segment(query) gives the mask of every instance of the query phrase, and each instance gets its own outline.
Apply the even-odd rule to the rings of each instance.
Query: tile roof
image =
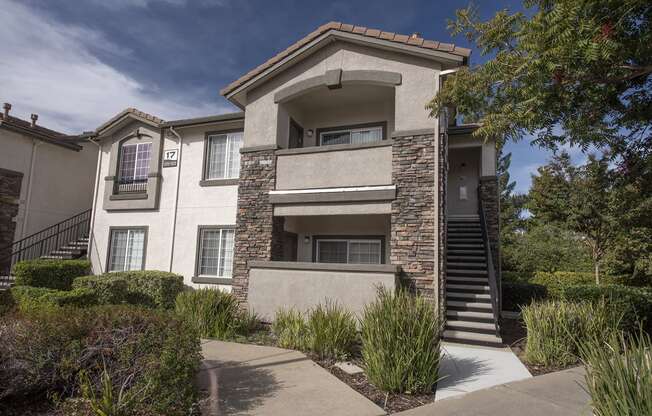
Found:
[[[372,38],[377,38],[388,41],[422,48],[432,50],[440,51],[468,58],[471,52],[470,49],[458,47],[453,44],[444,43],[431,40],[427,40],[417,36],[415,37],[388,32],[339,22],[330,22],[321,26],[317,29],[241,77],[228,85],[219,92],[223,95],[228,94],[271,67],[291,54],[323,34],[331,30],[356,34]]]
[[[31,122],[9,115],[6,117],[0,113],[0,127],[5,127],[9,129],[41,140],[71,148],[79,148],[74,142],[77,136],[72,136],[50,129],[49,129],[37,124],[33,127]]]
[[[163,123],[161,127],[179,127],[220,122],[237,120],[244,119],[244,112],[237,112],[233,113],[229,113],[209,116],[202,117],[168,121]]]
[[[135,108],[127,108],[119,113],[97,128],[94,132],[98,133],[122,118],[127,115],[133,115],[151,122],[157,125],[164,123],[164,120],[159,118],[155,116],[139,110]]]

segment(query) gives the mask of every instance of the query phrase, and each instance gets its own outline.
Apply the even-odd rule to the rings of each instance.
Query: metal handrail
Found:
[[[88,235],[90,224],[91,210],[89,209],[82,212],[15,242],[10,245],[0,248],[0,265],[4,266],[0,273],[2,275],[10,275],[14,265],[19,261],[25,260],[29,260],[40,257],[60,248],[61,246],[75,241]]]
[[[500,311],[498,309],[498,293],[496,276],[491,247],[488,236],[488,228],[486,220],[484,206],[480,194],[478,198],[479,202],[479,214],[485,250],[485,254],[487,259],[487,265],[488,279],[490,290],[490,295],[495,327],[496,335],[500,337],[500,332],[498,323],[498,319],[500,315]],[[480,192],[478,188],[478,193]]]

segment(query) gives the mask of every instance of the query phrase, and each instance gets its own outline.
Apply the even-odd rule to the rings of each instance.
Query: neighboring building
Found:
[[[188,285],[209,285],[229,291],[268,320],[279,306],[293,306],[304,310],[329,297],[357,311],[374,298],[376,285],[403,286],[431,298],[448,317],[446,337],[469,342],[500,343],[497,332],[500,297],[498,222],[498,191],[495,143],[482,143],[470,137],[475,125],[456,126],[454,116],[431,117],[425,105],[434,95],[447,74],[467,64],[470,51],[447,44],[339,23],[326,24],[223,89],[220,93],[245,112],[169,122],[130,108],[97,129],[93,135],[102,147],[92,226],[91,257],[95,273],[140,268],[169,270],[183,275]],[[478,215],[482,204],[485,215]]]
[[[96,145],[41,126],[37,122],[39,117],[32,113],[31,122],[10,115],[11,105],[5,102],[0,118],[0,235],[0,275],[4,272],[11,253],[9,246],[15,241],[23,239],[44,229],[91,208],[97,163],[98,150]]]

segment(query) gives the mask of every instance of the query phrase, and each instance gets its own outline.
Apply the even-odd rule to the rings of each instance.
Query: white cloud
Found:
[[[515,193],[527,193],[531,187],[532,179],[532,175],[536,174],[539,167],[543,165],[543,163],[530,163],[515,168],[510,170],[510,179],[515,182],[516,180]]]
[[[79,26],[65,25],[47,18],[35,10],[9,0],[0,0],[0,97],[0,101],[13,103],[12,113],[27,119],[30,113],[39,113],[39,123],[47,127],[70,133],[93,129],[123,109],[131,106],[166,119],[172,119],[220,113],[232,110],[214,103],[198,101],[190,94],[182,96],[172,96],[155,85],[146,85],[100,60],[90,51],[98,49],[122,57],[134,59],[130,50],[111,43],[100,32]],[[134,3],[146,2],[150,0],[130,0]]]
[[[174,6],[185,6],[190,3],[195,3],[204,6],[223,6],[226,4],[226,0],[92,0],[94,3],[110,9],[119,9],[131,7],[135,7],[146,8],[153,5],[160,4],[168,4]]]

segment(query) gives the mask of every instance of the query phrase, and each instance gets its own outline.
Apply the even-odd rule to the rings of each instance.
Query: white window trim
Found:
[[[320,261],[320,242],[346,242],[346,252],[347,262],[342,264],[360,264],[358,263],[350,263],[350,243],[377,243],[379,247],[379,263],[370,263],[373,264],[383,264],[382,251],[382,240],[376,239],[329,239],[323,238],[321,239],[317,239],[316,244],[316,262],[319,263]]]
[[[138,154],[139,146],[150,145],[150,161],[151,159],[151,150],[152,142],[144,142],[142,143],[127,143],[122,145],[120,151],[120,157],[118,171],[119,175],[118,180],[123,180],[122,173],[123,149],[128,146],[136,146],[136,151],[134,160],[133,165],[133,169],[130,180],[135,181],[136,179],[136,171],[138,164]]]
[[[208,142],[207,144],[205,169],[204,178],[206,180],[235,179],[239,178],[240,170],[238,166],[238,176],[229,176],[229,166],[232,156],[232,151],[233,135],[238,134],[243,135],[243,131],[235,131],[237,132],[209,134],[207,138]],[[210,148],[212,139],[224,136],[226,139],[226,144],[223,177],[215,176],[210,176],[210,166],[211,158],[210,160],[211,153]],[[242,146],[243,137],[241,137],[240,144]]]
[[[230,275],[219,275],[220,264],[222,259],[223,254],[222,247],[222,237],[224,232],[229,230],[234,231],[233,228],[211,227],[201,227],[199,233],[199,239],[197,259],[197,268],[196,272],[198,277],[213,278],[221,278],[228,279],[232,278],[233,272],[233,262],[234,258],[232,257],[231,271]],[[206,231],[219,231],[219,237],[217,264],[217,268],[218,274],[213,275],[201,273],[202,267],[202,257],[204,240],[203,237],[203,233]],[[234,239],[235,237],[235,231],[234,233]],[[235,239],[234,242],[235,245]]]
[[[362,128],[346,129],[336,130],[332,130],[320,132],[319,142],[319,146],[328,146],[328,144],[324,145],[323,142],[323,136],[325,135],[341,133],[349,133],[349,142],[344,144],[351,144],[351,137],[353,133],[359,132],[370,131],[368,132],[375,131],[379,131],[382,139],[383,126],[379,125],[379,126],[368,127]]]
[[[146,253],[146,245],[147,231],[146,229],[134,227],[135,228],[126,228],[114,229],[110,231],[109,252],[109,256],[108,267],[110,268],[114,262],[113,261],[115,254],[113,251],[113,239],[114,233],[122,231],[127,231],[126,243],[122,270],[107,270],[110,272],[117,272],[132,271],[132,269],[127,269],[128,264],[127,259],[127,255],[131,248],[131,241],[130,237],[131,233],[136,231],[140,231],[144,233],[143,237],[143,241],[142,254],[140,261],[140,268],[136,270],[144,270],[144,265]]]

